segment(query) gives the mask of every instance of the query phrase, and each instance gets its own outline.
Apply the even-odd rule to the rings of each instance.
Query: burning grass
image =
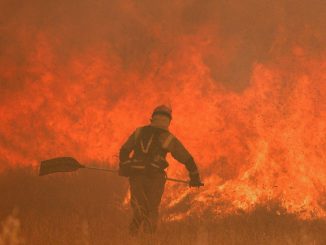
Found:
[[[200,217],[188,217],[177,222],[163,222],[157,234],[153,237],[141,236],[136,239],[130,238],[127,233],[130,212],[129,208],[122,205],[128,186],[125,180],[113,175],[89,171],[81,171],[70,174],[59,174],[43,177],[38,177],[36,172],[31,169],[16,169],[1,173],[0,180],[0,219],[2,223],[0,234],[0,244],[95,244],[326,244],[325,234],[326,230],[326,223],[322,220],[301,221],[292,215],[280,215],[263,207],[257,207],[255,211],[249,214],[235,214],[224,218],[216,217],[208,213]]]
[[[173,121],[170,129],[185,145],[195,158],[206,186],[199,191],[190,193],[186,187],[169,183],[162,209],[164,221],[156,238],[140,237],[142,243],[182,244],[325,244],[326,194],[326,122],[326,58],[325,1],[262,1],[258,0],[212,1],[132,1],[128,0],[94,1],[17,1],[1,0],[0,8],[4,10],[0,19],[0,170],[18,165],[35,165],[42,159],[70,155],[86,164],[94,162],[116,168],[117,162],[116,155],[123,142],[136,127],[147,123],[154,106],[165,102],[173,106]],[[0,244],[126,244],[135,242],[126,235],[130,214],[128,207],[123,205],[128,186],[125,179],[104,173],[80,171],[76,173],[40,177],[30,169],[16,169],[0,173]],[[185,172],[170,160],[169,177],[183,178]],[[237,213],[240,208],[247,213]]]

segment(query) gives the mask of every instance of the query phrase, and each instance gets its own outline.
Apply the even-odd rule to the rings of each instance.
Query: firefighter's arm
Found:
[[[190,181],[189,185],[192,187],[198,187],[203,186],[203,184],[200,179],[200,177],[197,166],[192,156],[183,145],[177,138],[173,138],[168,148],[168,149],[171,153],[171,154],[176,160],[185,165],[185,166],[189,173]]]
[[[122,146],[119,153],[119,158],[120,162],[124,162],[128,160],[129,160],[129,156],[133,149],[134,145],[134,134],[136,133],[132,133],[127,140]]]
[[[127,140],[122,146],[119,153],[119,175],[128,177],[129,175],[128,166],[127,166],[130,159],[130,154],[134,149],[136,139],[138,132],[138,128],[136,131],[131,134]]]

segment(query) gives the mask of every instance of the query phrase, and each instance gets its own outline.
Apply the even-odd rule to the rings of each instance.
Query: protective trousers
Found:
[[[129,178],[130,184],[131,201],[131,205],[133,210],[133,216],[132,221],[130,225],[130,232],[132,235],[136,235],[142,224],[144,232],[149,233],[154,233],[157,227],[159,207],[164,190],[165,182],[166,182],[165,173],[155,173],[148,175],[134,175]]]

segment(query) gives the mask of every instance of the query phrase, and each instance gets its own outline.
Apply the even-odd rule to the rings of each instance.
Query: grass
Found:
[[[78,244],[171,244],[273,244],[326,244],[326,222],[322,220],[302,221],[291,215],[278,215],[260,206],[253,212],[249,214],[239,214],[221,218],[208,213],[200,217],[189,217],[177,222],[162,222],[156,235],[150,236],[142,235],[135,239],[128,236],[127,229],[131,214],[128,206],[122,205],[128,186],[126,179],[105,173],[82,170],[75,173],[58,174],[40,177],[31,169],[16,169],[0,173],[0,241],[0,245],[9,244],[30,244],[34,245],[43,244],[69,245]]]

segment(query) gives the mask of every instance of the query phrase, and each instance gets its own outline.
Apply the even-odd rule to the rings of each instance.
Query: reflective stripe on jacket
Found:
[[[151,126],[145,126],[135,130],[129,137],[123,145],[120,150],[119,158],[121,163],[125,162],[131,159],[138,161],[146,161],[152,163],[158,160],[166,161],[166,157],[167,153],[171,153],[172,157],[181,163],[185,165],[190,174],[197,174],[198,172],[197,167],[191,155],[179,140],[173,135],[168,131],[160,128],[156,128]],[[133,152],[132,156],[129,155]],[[156,158],[162,158],[160,159],[154,159]]]

